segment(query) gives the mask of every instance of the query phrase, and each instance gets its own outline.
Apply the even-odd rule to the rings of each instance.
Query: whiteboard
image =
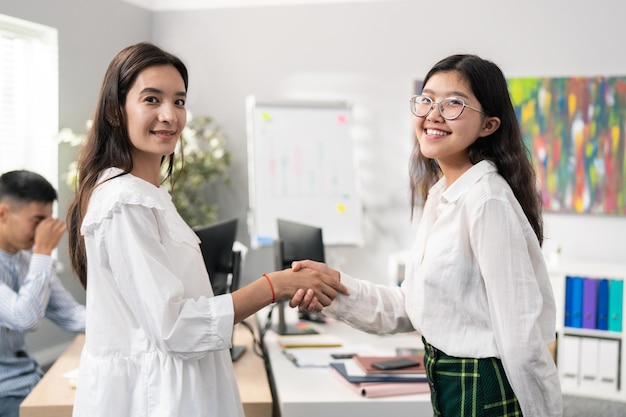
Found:
[[[253,95],[246,99],[249,190],[249,201],[248,226],[253,247],[272,244],[277,236],[276,219],[280,218],[322,228],[324,243],[328,245],[352,245],[361,243],[361,204],[357,188],[353,153],[351,108],[345,103],[267,103],[257,102]]]

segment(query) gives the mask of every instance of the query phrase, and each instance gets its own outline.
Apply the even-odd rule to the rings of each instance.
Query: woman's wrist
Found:
[[[271,298],[272,296],[271,302],[272,304],[276,302],[277,300],[275,290],[272,282],[269,276],[265,273],[262,276],[265,278],[268,284],[271,291]]]
[[[291,277],[287,272],[283,270],[279,270],[264,274],[268,276],[267,280],[271,282],[274,293],[274,298],[276,302],[290,298],[292,296],[290,288],[287,284],[291,282]]]

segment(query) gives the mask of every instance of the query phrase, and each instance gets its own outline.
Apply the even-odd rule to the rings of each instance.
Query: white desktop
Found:
[[[433,413],[430,401],[430,394],[403,395],[377,398],[367,398],[359,395],[336,376],[330,367],[298,367],[286,356],[278,342],[278,336],[274,330],[268,330],[264,338],[275,385],[276,398],[282,417],[344,417],[348,415],[367,417],[393,416],[398,417],[431,417]],[[332,321],[325,324],[309,323],[321,334],[332,335],[341,340],[345,346],[365,346],[390,356],[396,354],[396,348],[424,348],[421,339],[417,333],[382,336],[367,334],[338,321]],[[287,320],[293,324],[298,320],[297,310],[286,308]],[[256,315],[260,325],[265,323],[267,314],[265,310]]]

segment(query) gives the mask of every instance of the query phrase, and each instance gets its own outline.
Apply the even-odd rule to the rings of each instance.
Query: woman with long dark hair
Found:
[[[68,212],[71,264],[86,290],[87,323],[85,344],[81,360],[74,415],[82,417],[113,416],[232,416],[244,416],[229,351],[233,325],[276,300],[290,299],[293,306],[301,302],[312,302],[320,308],[345,289],[338,279],[312,270],[295,273],[290,270],[271,272],[230,294],[213,296],[197,237],[178,214],[162,181],[170,177],[174,151],[186,122],[187,69],[180,59],[149,43],[141,43],[124,49],[115,56],[106,72],[92,126],[78,160],[78,190]],[[162,163],[169,163],[166,178],[162,178]]]
[[[556,307],[541,247],[543,237],[540,201],[534,172],[525,146],[502,72],[495,64],[474,55],[453,55],[437,63],[427,74],[420,94],[411,98],[410,103],[417,138],[412,156],[410,173],[413,206],[423,206],[417,237],[407,264],[406,277],[401,287],[376,286],[310,261],[300,262],[294,269],[309,267],[336,276],[351,291],[349,296],[340,295],[324,312],[368,332],[387,333],[417,330],[423,338],[427,374],[431,385],[431,402],[436,416],[453,417],[461,416],[492,417],[501,416],[562,417],[562,400],[556,367],[547,346],[555,339]]]

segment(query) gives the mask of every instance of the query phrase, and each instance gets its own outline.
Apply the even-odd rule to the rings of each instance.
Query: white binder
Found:
[[[582,388],[587,388],[595,390],[597,389],[598,379],[599,347],[599,339],[591,337],[582,337],[580,345],[580,353],[579,357],[580,363],[579,372],[580,370],[579,386]]]
[[[617,340],[599,339],[599,346],[598,383],[601,390],[608,392],[617,392],[619,373],[619,341]]]
[[[574,336],[564,335],[559,342],[562,346],[559,350],[558,367],[561,378],[562,389],[573,388],[578,388],[579,384],[579,374],[580,337]]]

